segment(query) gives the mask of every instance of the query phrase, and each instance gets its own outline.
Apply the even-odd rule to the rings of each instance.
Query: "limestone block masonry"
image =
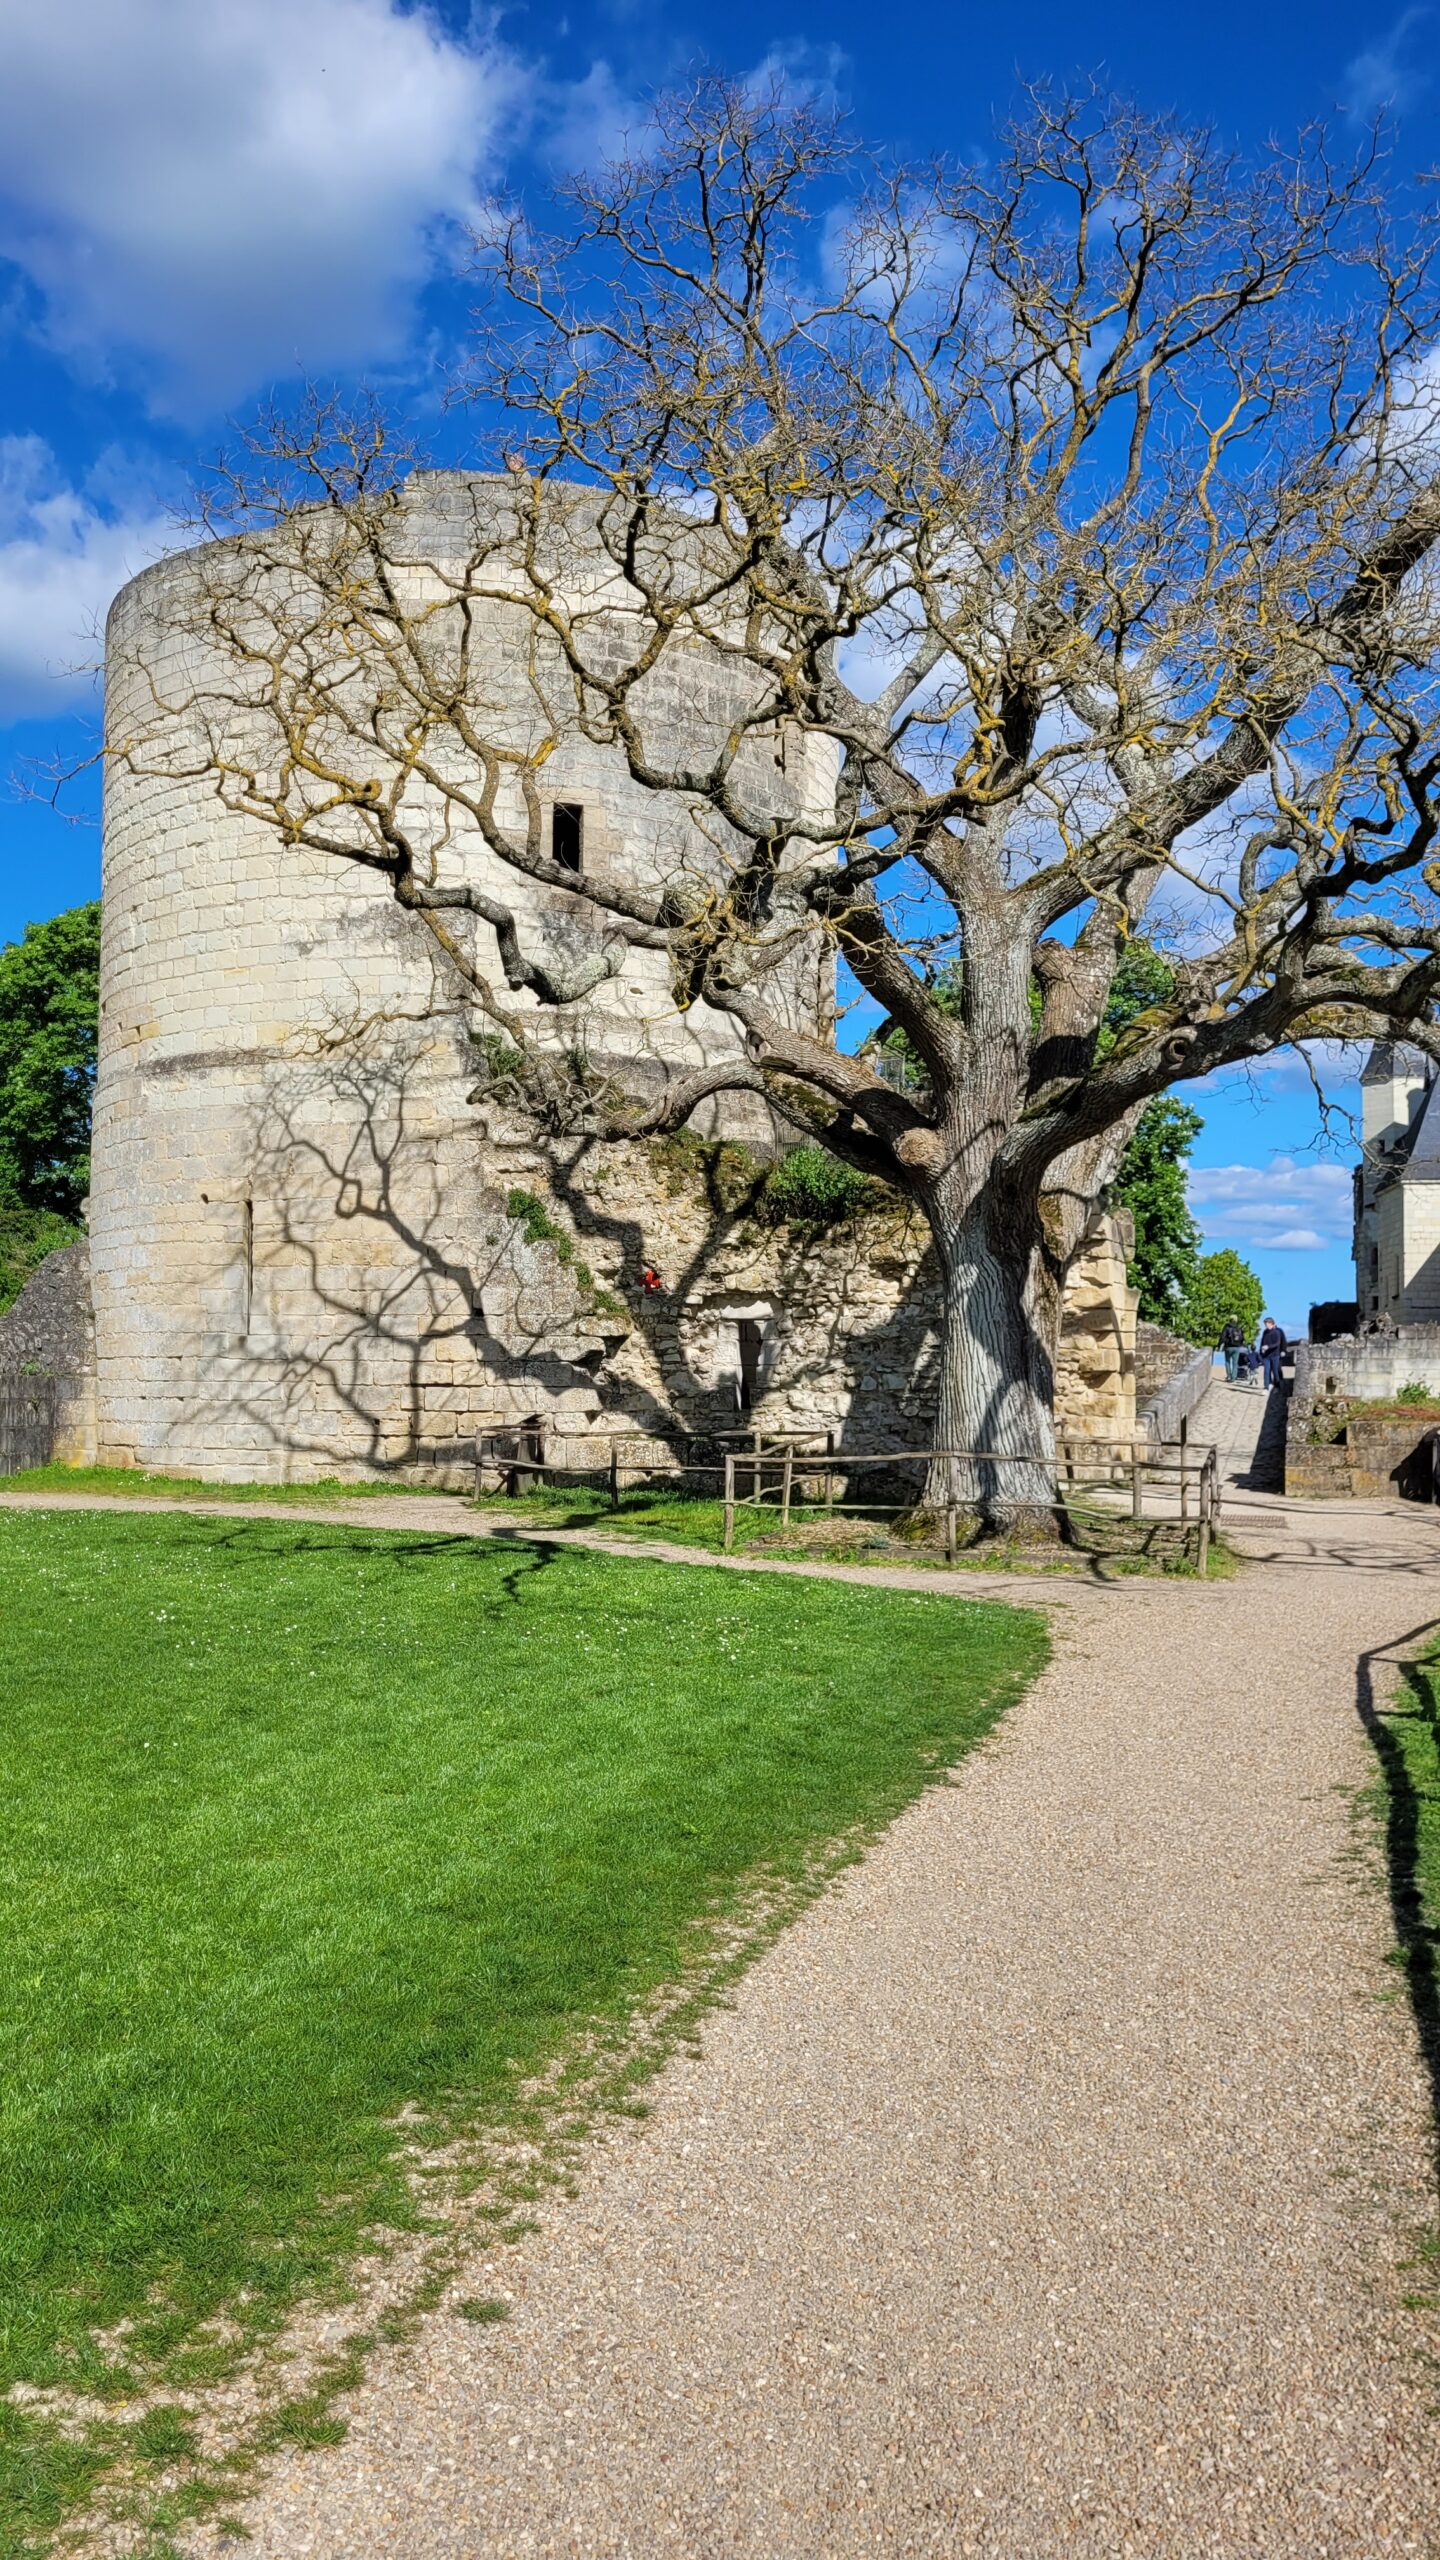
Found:
[[[1292,1392],[1287,1410],[1285,1491],[1306,1496],[1394,1497],[1397,1493],[1428,1501],[1436,1497],[1436,1476],[1428,1442],[1436,1427],[1434,1405],[1440,1405],[1440,1324],[1413,1324],[1392,1331],[1297,1345]],[[1390,1407],[1402,1390],[1427,1389],[1433,1401],[1431,1410],[1365,1412],[1365,1407]]]
[[[815,1236],[769,1226],[743,1203],[718,1208],[705,1166],[642,1146],[567,1149],[474,1102],[477,1024],[380,878],[280,841],[257,820],[223,808],[200,750],[200,702],[227,753],[255,753],[240,713],[232,736],[216,709],[231,679],[208,655],[206,600],[245,569],[244,545],[219,543],[155,566],[121,592],[108,626],[107,720],[112,747],[143,741],[144,752],[110,762],[106,792],[101,1017],[90,1220],[96,1366],[95,1443],[102,1461],[266,1482],[381,1473],[459,1482],[479,1432],[537,1418],[574,1441],[626,1429],[665,1440],[754,1418],[837,1430],[870,1447],[913,1437],[927,1406],[936,1309],[919,1233],[897,1212]],[[563,728],[542,765],[545,803],[583,810],[585,859],[651,882],[714,877],[717,849],[683,804],[639,789],[613,752]],[[703,1006],[676,1011],[661,954],[642,952],[587,1002],[586,1045],[642,1080],[731,1053],[735,1027]],[[1073,1428],[1127,1429],[1134,1418],[1134,1312],[1115,1239],[1100,1234],[1078,1270],[1062,1415]],[[463,561],[480,522],[503,544],[508,483],[420,474],[407,491],[406,539],[427,571]],[[583,902],[504,872],[479,836],[443,835],[436,805],[437,859],[503,893],[530,939],[582,959],[600,931]],[[539,715],[525,615],[502,600],[487,606],[476,641],[476,689],[512,741],[533,740]],[[689,665],[647,707],[657,735],[676,748],[731,716],[734,681],[721,666]],[[780,737],[768,745],[778,806],[799,812],[832,788],[814,753]],[[827,1021],[832,999],[825,955],[807,944],[789,964],[781,995],[797,1021]],[[701,1124],[707,1138],[774,1147],[764,1108],[739,1096]],[[478,957],[500,976],[489,926],[473,923]],[[664,1285],[647,1297],[640,1278],[650,1262]]]

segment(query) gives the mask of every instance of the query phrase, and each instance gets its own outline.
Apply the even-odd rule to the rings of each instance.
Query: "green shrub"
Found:
[[[808,1142],[793,1147],[771,1168],[764,1185],[763,1203],[766,1215],[775,1223],[787,1222],[799,1226],[826,1227],[856,1215],[876,1198],[880,1187],[818,1145]]]
[[[650,1152],[668,1196],[675,1197],[699,1189],[719,1214],[729,1215],[747,1206],[764,1187],[764,1170],[760,1159],[748,1146],[732,1141],[706,1141],[687,1128],[650,1143]]]
[[[472,1044],[483,1060],[490,1080],[495,1082],[522,1077],[526,1063],[524,1055],[499,1033],[472,1035]]]
[[[515,1187],[507,1196],[507,1214],[521,1224],[527,1240],[532,1244],[547,1243],[551,1245],[560,1264],[571,1268],[577,1284],[587,1291],[595,1291],[594,1276],[586,1263],[577,1257],[574,1240],[551,1216],[540,1199],[530,1192]],[[597,1294],[597,1305],[603,1298],[607,1311],[619,1311],[619,1302],[607,1293]]]
[[[1399,1405],[1408,1406],[1427,1405],[1438,1400],[1435,1390],[1420,1381],[1410,1380],[1397,1389],[1394,1400]]]
[[[516,1187],[507,1194],[506,1213],[521,1224],[527,1240],[532,1244],[551,1243],[562,1266],[574,1261],[575,1250],[573,1240],[550,1216],[543,1203],[534,1194]]]

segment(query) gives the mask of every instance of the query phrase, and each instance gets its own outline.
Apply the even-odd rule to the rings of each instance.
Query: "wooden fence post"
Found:
[[[1132,1518],[1138,1521],[1143,1518],[1143,1460],[1136,1452],[1132,1442],[1131,1476]]]
[[[957,1559],[957,1506],[951,1501],[946,1504],[945,1515],[945,1554],[947,1565],[953,1567]]]
[[[827,1465],[825,1476],[825,1508],[827,1513],[833,1512],[834,1504],[834,1469]],[[835,1433],[832,1427],[826,1434],[826,1459],[833,1458],[835,1451]]]
[[[612,1439],[610,1453],[609,1480],[609,1498],[611,1511],[619,1509],[620,1490],[619,1444]]]
[[[733,1550],[735,1522],[735,1457],[733,1451],[727,1451],[725,1457],[723,1549],[728,1553]]]
[[[1199,1496],[1199,1518],[1197,1534],[1197,1562],[1201,1578],[1208,1578],[1212,1506],[1214,1497],[1215,1457],[1213,1449],[1208,1453],[1202,1468]]]
[[[794,1458],[793,1444],[787,1444],[784,1455],[782,1477],[782,1526],[788,1528],[790,1520]]]

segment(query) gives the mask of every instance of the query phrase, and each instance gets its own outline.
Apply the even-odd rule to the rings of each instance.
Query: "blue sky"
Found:
[[[1319,117],[1352,136],[1378,108],[1392,115],[1397,177],[1440,162],[1440,87],[1430,74],[1438,20],[1423,6],[1369,19],[1330,0],[1214,1],[1203,17],[1147,5],[974,7],[966,0],[897,18],[870,5],[792,0],[602,0],[581,9],[416,10],[377,0],[34,0],[0,11],[0,938],[97,890],[98,844],[83,786],[63,821],[6,777],[82,753],[94,713],[93,632],[114,589],[161,546],[190,470],[224,439],[227,420],[303,375],[373,381],[418,417],[437,454],[461,451],[440,403],[447,359],[463,337],[467,295],[455,258],[465,220],[498,191],[524,193],[619,138],[646,94],[705,62],[743,74],[770,60],[837,91],[863,132],[905,152],[981,150],[1021,77],[1097,75],[1147,104],[1207,119],[1244,146]],[[1194,1096],[1206,1114],[1192,1193],[1210,1242],[1233,1244],[1255,1262],[1281,1321],[1302,1324],[1310,1299],[1349,1293],[1347,1149],[1325,1136],[1306,1069],[1285,1061]],[[1326,1078],[1337,1104],[1355,1099],[1343,1061]]]

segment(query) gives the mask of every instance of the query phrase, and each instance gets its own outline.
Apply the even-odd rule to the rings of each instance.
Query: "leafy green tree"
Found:
[[[1257,1274],[1232,1248],[1225,1248],[1201,1257],[1181,1305],[1176,1330],[1199,1347],[1214,1347],[1225,1324],[1233,1318],[1249,1341],[1254,1341],[1263,1307],[1263,1287]]]
[[[1147,1104],[1123,1157],[1113,1196],[1135,1217],[1135,1251],[1130,1277],[1139,1294],[1141,1317],[1164,1324],[1199,1347],[1213,1347],[1226,1322],[1233,1317],[1253,1340],[1262,1308],[1262,1285],[1251,1267],[1230,1247],[1202,1256],[1199,1233],[1187,1201],[1188,1156],[1204,1121],[1196,1111],[1163,1094]],[[1096,1050],[1103,1055],[1125,1028],[1152,1006],[1167,1001],[1174,987],[1171,963],[1141,936],[1128,941],[1115,976]]]
[[[28,1278],[49,1253],[77,1239],[79,1208],[88,1188],[91,1107],[98,1029],[99,904],[95,901],[28,928],[20,940],[0,948],[0,1314],[11,1304]]]
[[[1112,980],[1097,1040],[1097,1057],[1108,1056],[1121,1032],[1153,1006],[1167,1001],[1173,992],[1175,981],[1173,966],[1147,938],[1135,934],[1125,943]]]
[[[1199,1230],[1188,1205],[1187,1158],[1204,1121],[1195,1109],[1164,1094],[1148,1102],[1124,1153],[1113,1194],[1118,1204],[1131,1211],[1136,1239],[1129,1277],[1139,1293],[1139,1313],[1148,1321],[1179,1329],[1180,1312],[1196,1280],[1201,1263]]]
[[[21,940],[0,948],[0,1203],[73,1221],[88,1188],[90,1123],[98,1030],[99,902],[92,902],[27,928]]]

